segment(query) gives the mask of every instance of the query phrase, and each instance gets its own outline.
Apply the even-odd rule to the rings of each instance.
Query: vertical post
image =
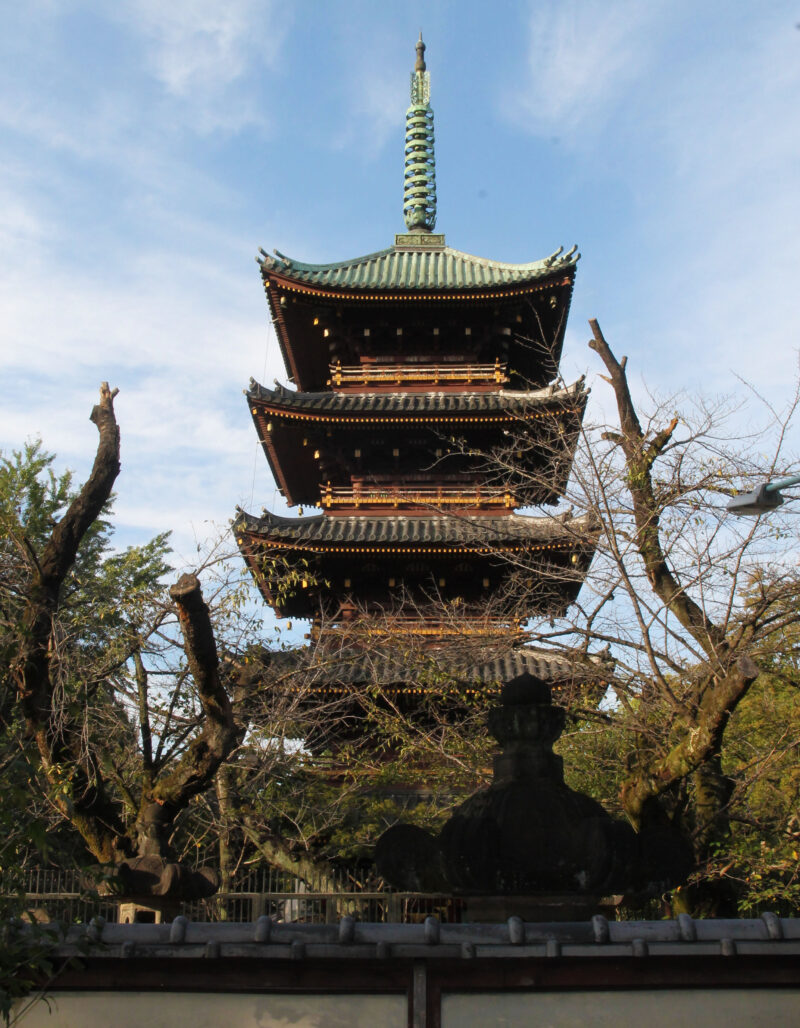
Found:
[[[425,960],[416,960],[413,966],[412,999],[412,1013],[411,1022],[412,1028],[427,1028],[427,966]]]

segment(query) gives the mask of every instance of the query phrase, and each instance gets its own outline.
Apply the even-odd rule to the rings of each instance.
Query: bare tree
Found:
[[[619,778],[619,804],[636,828],[667,817],[691,838],[700,867],[727,830],[727,806],[733,786],[721,768],[724,734],[730,718],[797,618],[796,534],[782,512],[759,520],[735,519],[725,512],[726,499],[738,489],[797,469],[797,460],[786,453],[789,428],[798,406],[798,395],[784,412],[765,405],[766,424],[742,439],[736,403],[675,397],[658,404],[646,418],[634,403],[627,377],[627,358],[617,359],[594,320],[590,346],[602,359],[616,406],[617,424],[583,427],[567,497],[573,510],[593,517],[602,528],[592,568],[577,600],[565,616],[534,627],[536,644],[588,653],[607,646],[614,661],[611,691],[597,714],[628,748]],[[535,440],[511,432],[506,448],[484,455],[486,472],[495,486],[535,476],[529,454]],[[529,570],[520,559],[516,587],[523,587]]]

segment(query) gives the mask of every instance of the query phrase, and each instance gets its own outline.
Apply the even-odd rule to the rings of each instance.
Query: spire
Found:
[[[436,216],[435,166],[434,145],[433,112],[430,106],[430,77],[427,71],[424,56],[426,47],[421,32],[416,47],[416,60],[414,70],[411,74],[411,104],[406,113],[405,171],[404,178],[404,216],[408,232],[431,232],[435,226]]]
[[[417,54],[415,66],[415,72],[426,72],[426,66],[424,58],[424,54],[426,47],[422,38],[422,32],[420,31],[419,39],[415,47]]]

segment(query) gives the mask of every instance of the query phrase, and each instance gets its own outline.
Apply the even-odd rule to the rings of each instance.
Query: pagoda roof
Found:
[[[501,685],[526,672],[548,683],[563,684],[575,682],[606,681],[613,676],[614,665],[605,652],[590,654],[573,651],[548,650],[526,646],[505,647],[493,655],[491,644],[478,648],[466,638],[461,655],[455,652],[458,644],[445,645],[440,655],[433,649],[420,650],[419,662],[441,666],[443,692],[450,691],[457,684],[488,687]],[[288,672],[305,672],[315,686],[351,686],[366,684],[384,687],[416,685],[417,671],[409,671],[409,653],[404,645],[383,646],[373,640],[368,650],[358,646],[346,647],[334,654],[309,648],[269,655],[271,666]]]
[[[444,236],[432,236],[431,241],[441,240],[441,245],[397,245],[361,257],[328,264],[316,264],[300,262],[277,251],[272,256],[262,250],[258,260],[264,276],[275,275],[311,287],[359,292],[386,293],[400,290],[439,291],[469,291],[533,284],[559,273],[572,272],[580,256],[575,246],[565,254],[561,248],[546,258],[523,264],[501,262],[475,256],[444,245]]]
[[[581,413],[587,397],[583,378],[569,387],[560,388],[553,386],[531,391],[435,392],[368,392],[362,393],[300,392],[288,389],[276,382],[276,389],[267,389],[252,379],[246,394],[248,402],[258,402],[272,408],[309,415],[331,416],[367,414],[416,415],[415,420],[439,415],[504,414],[516,418],[534,415],[533,407],[562,407],[571,402],[578,403]]]
[[[492,515],[441,515],[381,516],[359,515],[331,516],[324,514],[303,518],[286,518],[266,512],[259,518],[238,510],[233,531],[261,536],[267,545],[278,545],[315,552],[329,552],[332,548],[371,552],[378,548],[383,552],[411,547],[429,551],[449,550],[452,546],[473,548],[486,552],[579,544],[595,544],[596,522],[590,514],[574,518],[569,512],[555,516]]]

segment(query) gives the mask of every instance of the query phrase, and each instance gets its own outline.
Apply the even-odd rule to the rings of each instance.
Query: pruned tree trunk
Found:
[[[215,787],[220,819],[219,840],[218,844],[220,889],[223,893],[229,892],[232,886],[234,871],[234,862],[231,841],[231,824],[232,810],[230,781],[231,771],[230,765],[222,764],[218,770],[215,779]]]
[[[195,575],[183,575],[169,592],[178,612],[187,660],[201,706],[201,727],[174,768],[159,778],[156,771],[149,718],[147,673],[138,648],[131,649],[137,691],[143,749],[140,782],[139,810],[135,826],[126,826],[123,804],[104,779],[98,747],[69,705],[55,701],[61,655],[57,622],[63,585],[86,535],[108,501],[120,467],[120,437],[112,403],[117,392],[104,383],[90,418],[98,428],[99,440],[92,471],[40,553],[31,552],[34,568],[26,599],[12,675],[28,735],[35,741],[56,809],[79,831],[92,855],[101,863],[117,863],[135,888],[149,888],[157,896],[174,889],[194,889],[190,873],[169,862],[169,839],[176,817],[198,793],[210,786],[219,767],[239,743],[242,732],[234,719],[231,704],[222,681],[210,614]],[[208,880],[197,887],[208,892]]]
[[[118,804],[110,797],[97,760],[86,749],[78,727],[54,712],[54,684],[53,665],[59,658],[57,642],[53,631],[64,581],[75,560],[81,541],[108,501],[120,468],[119,433],[112,402],[118,393],[103,382],[98,403],[90,414],[100,436],[91,474],[53,531],[41,554],[33,554],[35,567],[22,620],[21,639],[13,671],[18,699],[28,733],[36,742],[43,770],[52,790],[53,803],[81,834],[94,857],[106,863],[132,851]]]

